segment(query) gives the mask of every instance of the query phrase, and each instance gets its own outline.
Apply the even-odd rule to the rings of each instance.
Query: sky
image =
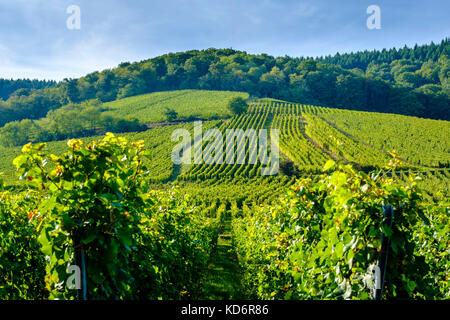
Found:
[[[145,60],[165,53],[208,48],[231,48],[257,54],[264,53],[274,56],[311,57],[358,51],[408,46],[433,42],[437,43],[450,35],[450,1],[446,0],[398,0],[241,0],[0,0],[0,78],[62,79],[79,77],[91,72],[116,67],[119,63]],[[380,7],[380,29],[368,29],[366,21],[373,14],[366,11],[371,4]],[[77,21],[73,11],[67,12],[68,6],[76,5],[80,10],[80,29],[68,28],[67,23]]]

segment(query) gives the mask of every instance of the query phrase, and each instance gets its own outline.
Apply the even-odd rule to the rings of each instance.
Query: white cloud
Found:
[[[11,64],[12,62],[12,57],[13,55],[10,49],[5,46],[1,44],[0,45],[0,65],[5,66],[7,66]]]
[[[89,38],[71,43],[69,40],[61,38],[57,40],[50,46],[49,55],[45,57],[39,56],[28,59],[20,64],[14,61],[11,50],[4,46],[0,46],[0,62],[2,66],[0,69],[0,78],[29,78],[61,80],[64,78],[70,78],[80,77],[94,71],[115,67],[121,62],[138,60],[139,58],[127,48],[104,40],[100,37],[90,36]]]

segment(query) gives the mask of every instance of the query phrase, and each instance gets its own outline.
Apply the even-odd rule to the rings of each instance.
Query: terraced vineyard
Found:
[[[182,179],[192,180],[209,178],[236,177],[240,176],[247,177],[261,176],[261,170],[266,167],[270,167],[270,163],[264,165],[261,163],[258,145],[258,130],[269,126],[268,123],[269,112],[263,112],[261,113],[252,113],[235,116],[228,121],[223,123],[218,129],[221,133],[223,139],[227,139],[227,130],[240,129],[235,134],[235,138],[228,144],[228,140],[219,142],[222,144],[222,156],[218,155],[218,160],[210,164],[204,163],[192,165],[191,169],[180,177]],[[213,143],[204,142],[203,146],[204,154],[211,154],[216,155],[213,150],[218,142],[214,141]],[[244,137],[244,131],[248,129],[254,129],[253,135]],[[242,164],[238,158],[242,151]],[[244,144],[238,145],[238,142],[244,139]],[[228,150],[235,150],[231,157],[231,152],[225,152]]]
[[[358,164],[362,166],[373,166],[382,167],[389,162],[389,157],[379,151],[365,145],[347,136],[338,130],[330,126],[319,117],[305,112],[304,117],[307,123],[305,132],[317,142],[321,148],[328,150],[334,154],[338,158]]]
[[[208,179],[201,181],[177,181],[175,185],[179,186],[181,191],[189,195],[191,200],[203,208],[208,208],[209,211],[214,212],[220,205],[224,205],[226,209],[231,209],[237,211],[245,207],[250,208],[265,203],[269,203],[281,194],[286,187],[294,183],[295,178],[286,176],[278,177],[277,176],[267,177],[260,176],[252,178],[240,177],[230,177],[215,179]]]
[[[316,171],[320,170],[325,162],[331,158],[328,154],[314,144],[305,134],[305,125],[306,123],[303,117],[299,115],[279,114],[274,116],[272,127],[280,129],[280,149],[288,158],[292,159],[300,171]]]
[[[354,111],[335,109],[322,109],[320,115],[323,118],[362,141],[381,151],[388,152],[395,150],[404,159],[410,163],[421,166],[438,167],[446,167],[450,166],[450,127],[448,121],[443,121],[417,118],[398,115]]]

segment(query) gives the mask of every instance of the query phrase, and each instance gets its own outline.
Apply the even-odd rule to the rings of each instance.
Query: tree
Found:
[[[77,86],[77,80],[75,79],[64,79],[62,85],[61,83],[62,93],[67,102],[72,103],[76,103],[80,101],[79,98],[79,92]]]
[[[281,71],[278,67],[274,66],[270,72],[266,73],[261,76],[260,81],[261,90],[263,94],[270,97],[274,97],[278,98],[280,96],[276,93],[285,87],[285,83],[286,77],[283,71]]]
[[[248,105],[244,99],[240,97],[235,97],[230,99],[227,105],[227,108],[234,114],[241,114],[247,111],[248,107]]]
[[[168,122],[174,121],[178,118],[178,114],[175,110],[166,107],[166,111],[164,113]]]
[[[288,160],[283,160],[285,161],[281,161],[279,165],[281,170],[285,175],[290,176],[294,175],[296,173],[296,169],[294,164],[292,161]]]

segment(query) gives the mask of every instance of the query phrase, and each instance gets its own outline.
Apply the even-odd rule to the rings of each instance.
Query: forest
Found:
[[[328,107],[401,114],[435,119],[450,120],[450,89],[448,77],[450,70],[450,43],[447,37],[440,43],[378,51],[368,51],[315,58],[274,57],[266,54],[257,55],[231,49],[211,49],[172,53],[134,63],[124,62],[116,68],[91,73],[78,79],[65,79],[60,83],[23,80],[11,81],[1,80],[0,125],[16,120],[44,118],[48,112],[70,103],[79,103],[93,98],[105,102],[151,92],[184,89],[228,90],[248,92],[251,96],[266,97]]]

